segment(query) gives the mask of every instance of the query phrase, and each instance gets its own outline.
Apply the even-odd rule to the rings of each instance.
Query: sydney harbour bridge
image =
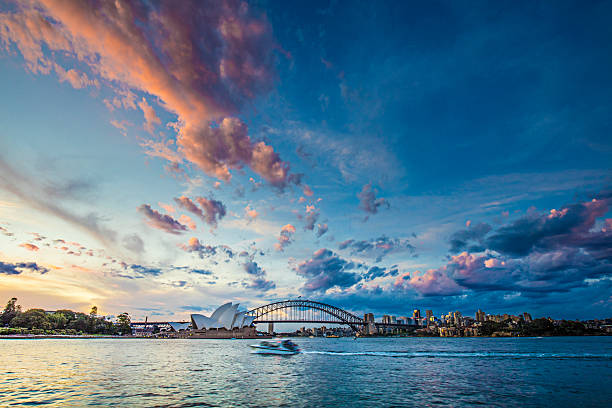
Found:
[[[254,324],[263,323],[309,323],[330,324],[349,325],[355,332],[365,325],[372,324],[377,327],[392,327],[402,329],[413,329],[418,326],[412,324],[369,322],[347,311],[335,306],[315,301],[302,299],[295,299],[275,302],[258,307],[248,311],[246,315],[255,317]],[[168,322],[154,322],[132,322],[132,326],[151,325],[159,325],[168,324]]]

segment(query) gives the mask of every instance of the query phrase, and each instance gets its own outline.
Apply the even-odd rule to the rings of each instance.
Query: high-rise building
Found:
[[[397,322],[396,316],[391,316],[391,322],[392,324],[396,324]]]
[[[383,315],[382,319],[382,323],[385,324],[390,324],[391,322],[391,316],[387,315]]]
[[[460,326],[462,321],[462,316],[460,312],[458,311],[457,311],[453,313],[453,320],[455,325]]]
[[[421,314],[419,309],[415,309],[413,312],[413,318],[415,319],[419,319],[421,318]]]
[[[485,314],[482,310],[478,309],[478,311],[476,313],[476,319],[474,319],[478,322],[484,322],[485,320]]]
[[[372,313],[368,313],[364,314],[364,322],[368,323],[370,322],[374,322],[374,317]]]
[[[532,322],[532,317],[529,313],[525,312],[524,311],[523,315],[525,322],[529,323]]]
[[[428,322],[432,319],[433,315],[433,314],[432,310],[426,310],[426,318]]]

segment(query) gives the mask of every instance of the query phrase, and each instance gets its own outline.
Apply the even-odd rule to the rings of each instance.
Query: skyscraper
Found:
[[[421,317],[420,311],[419,309],[415,309],[413,312],[413,318],[416,319],[420,319]]]

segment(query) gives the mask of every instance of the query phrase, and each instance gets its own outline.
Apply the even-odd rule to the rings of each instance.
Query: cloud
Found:
[[[394,284],[394,289],[415,290],[420,294],[424,296],[442,296],[457,295],[463,292],[465,289],[459,285],[450,277],[442,271],[433,269],[431,269],[421,275],[417,270],[410,277],[410,274],[405,274],[397,278]]]
[[[254,209],[247,205],[244,210],[245,212],[245,217],[246,215],[248,222],[253,221],[258,217],[259,213]]]
[[[26,271],[31,272],[37,272],[44,275],[50,270],[33,262],[25,262],[11,263],[0,261],[0,274],[14,275],[18,275]]]
[[[292,241],[293,234],[296,232],[296,228],[292,224],[288,224],[282,227],[278,238],[278,242],[274,244],[276,251],[280,252],[284,251],[285,247],[289,245]]]
[[[64,208],[60,200],[64,198],[76,198],[85,191],[91,189],[91,184],[84,181],[77,181],[45,183],[17,171],[0,156],[0,188],[9,192],[36,210],[55,216],[72,225],[86,232],[105,245],[110,245],[114,243],[116,238],[116,232],[101,225],[99,216],[94,213],[90,213],[86,215],[77,215]]]
[[[209,270],[199,269],[191,269],[190,272],[196,274],[208,276],[213,275],[213,272]]]
[[[307,185],[304,185],[303,187],[303,191],[304,195],[308,197],[312,197],[314,193],[311,188]]]
[[[384,235],[375,239],[355,241],[356,240],[350,239],[342,242],[338,245],[340,250],[350,248],[351,254],[370,257],[375,259],[375,262],[380,262],[387,254],[407,252],[410,254],[415,254],[415,248],[407,239],[391,238]]]
[[[180,196],[182,197],[174,198],[174,200],[178,206],[186,210],[191,212],[199,217],[203,220],[205,220],[206,219],[201,209],[189,198],[185,196]]]
[[[141,91],[158,99],[161,107],[178,117],[175,124],[178,152],[205,172],[226,181],[231,179],[230,170],[248,166],[271,184],[281,189],[290,183],[299,183],[299,178],[289,173],[289,163],[282,161],[270,145],[249,139],[246,126],[236,115],[245,102],[270,89],[274,78],[274,50],[277,46],[272,36],[272,29],[264,16],[256,15],[246,3],[234,1],[214,2],[182,1],[179,7],[173,1],[149,2],[34,2],[18,3],[14,10],[0,14],[0,45],[7,49],[14,44],[24,57],[28,69],[35,73],[49,74],[56,64],[49,59],[57,55],[72,57],[84,64],[107,85],[116,89],[118,97],[105,103],[110,107],[136,108],[132,91]],[[150,116],[145,124],[155,124],[154,116]]]
[[[360,274],[351,271],[361,266],[342,258],[328,249],[322,248],[313,253],[312,258],[300,263],[293,268],[297,275],[307,279],[302,289],[309,294],[314,292],[325,293],[328,289],[335,288],[343,289],[353,286],[361,280]]]
[[[460,230],[453,233],[450,238],[451,247],[449,251],[452,253],[458,253],[466,250],[469,252],[479,252],[484,250],[483,243],[483,239],[486,234],[491,231],[491,225],[482,222],[475,224],[468,222],[466,229]]]
[[[124,247],[132,252],[140,254],[140,253],[144,252],[144,243],[142,239],[136,234],[131,234],[124,237],[122,241]]]
[[[39,247],[33,244],[29,243],[23,243],[19,245],[19,246],[24,248],[30,251],[38,251],[39,249]]]
[[[196,253],[201,259],[213,257],[221,253],[225,255],[230,259],[234,257],[234,251],[229,247],[224,245],[214,246],[202,244],[197,237],[191,237],[186,244],[179,244],[178,247],[187,252]]]
[[[175,213],[176,211],[176,209],[171,205],[160,202],[158,202],[158,206],[168,213]]]
[[[157,276],[161,275],[162,271],[160,268],[146,267],[141,265],[135,264],[133,264],[129,266],[130,270],[137,273],[141,275],[146,275]]]
[[[316,210],[314,206],[307,205],[306,208],[306,214],[304,218],[305,224],[305,229],[308,230],[312,231],[314,228],[316,222],[320,214],[319,211]]]
[[[162,214],[157,211],[152,209],[149,204],[144,204],[138,207],[138,211],[142,213],[145,217],[147,221],[147,224],[154,228],[159,229],[172,234],[180,234],[187,230],[187,227],[168,215]]]
[[[364,211],[369,214],[377,214],[379,207],[389,208],[390,206],[389,202],[385,199],[376,197],[378,190],[372,187],[372,182],[363,186],[362,190],[357,195],[359,199],[360,203],[359,207]]]
[[[268,291],[276,288],[276,284],[273,282],[265,279],[266,272],[256,262],[252,261],[247,261],[243,266],[244,270],[250,277],[250,281],[242,284],[244,287],[261,291]]]
[[[208,224],[214,228],[216,227],[218,222],[226,215],[226,210],[225,206],[222,202],[215,200],[211,198],[209,199],[202,197],[197,197],[196,200],[201,207],[202,207],[204,211],[204,215],[203,220]]]
[[[67,71],[60,66],[54,63],[55,71],[58,76],[59,82],[67,82],[71,84],[73,88],[78,89],[84,88],[90,86],[99,87],[99,82],[96,80],[90,80],[86,74],[78,71],[74,69],[70,69]]]
[[[504,254],[515,256],[524,256],[535,250],[551,250],[565,246],[572,247],[580,247],[592,250],[600,249],[607,244],[612,244],[612,236],[606,231],[591,232],[596,220],[606,214],[610,207],[610,197],[607,193],[602,196],[589,201],[567,205],[558,210],[553,209],[547,214],[530,214],[520,218],[509,225],[501,227],[487,237],[484,244],[488,248]]]
[[[318,224],[317,227],[317,231],[316,235],[318,239],[328,231],[328,226],[325,222],[324,224]]]
[[[183,214],[179,218],[179,222],[185,225],[190,229],[192,230],[196,230],[196,225],[194,221],[188,216]]]
[[[142,99],[138,104],[142,111],[143,111],[145,122],[143,126],[145,130],[151,134],[155,134],[154,133],[155,126],[159,126],[162,122],[155,112],[155,110],[149,105],[144,97]]]

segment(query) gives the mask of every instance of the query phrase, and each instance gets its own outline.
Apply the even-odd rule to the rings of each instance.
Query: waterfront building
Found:
[[[485,314],[482,310],[478,309],[478,311],[476,313],[476,321],[479,322],[484,322],[485,320]]]
[[[385,324],[390,324],[391,322],[391,316],[389,315],[383,315],[382,319],[382,323]]]
[[[415,309],[413,312],[413,318],[415,319],[419,319],[421,318],[421,314],[419,309]]]
[[[374,315],[371,313],[368,313],[364,314],[364,322],[368,323],[370,322],[374,322]]]
[[[434,321],[433,311],[431,310],[426,310],[426,324],[429,325]]]
[[[390,323],[394,324],[398,323],[397,322],[396,316],[391,316],[391,320]]]
[[[529,313],[525,312],[524,311],[523,315],[525,322],[529,323],[532,322],[532,317]]]

